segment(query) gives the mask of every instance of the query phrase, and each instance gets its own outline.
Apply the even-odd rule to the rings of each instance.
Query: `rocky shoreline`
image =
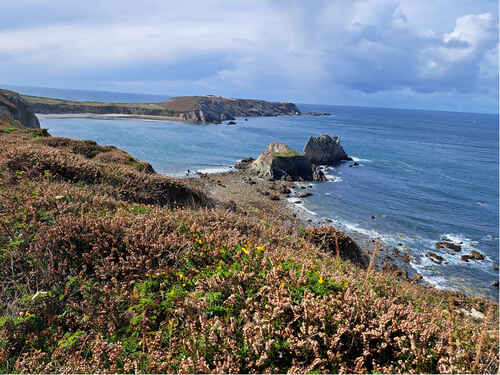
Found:
[[[285,225],[296,225],[300,227],[308,227],[333,226],[331,222],[308,211],[300,204],[303,198],[306,198],[311,184],[307,182],[273,181],[257,176],[245,169],[240,169],[235,171],[210,174],[198,174],[194,177],[187,177],[182,179],[187,185],[200,190],[229,209],[240,210],[249,216],[261,217],[265,215],[280,218]],[[374,267],[381,271],[392,273],[395,277],[426,287],[432,287],[432,285],[425,282],[422,278],[410,264],[410,256],[403,251],[396,253],[389,247],[360,233],[351,233],[347,235],[355,242],[365,257],[369,259],[375,251],[374,260]]]

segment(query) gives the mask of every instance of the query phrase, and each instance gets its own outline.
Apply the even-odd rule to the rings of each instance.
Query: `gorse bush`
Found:
[[[484,299],[421,287],[371,269],[351,239],[335,228],[286,226],[279,217],[251,215],[215,207],[207,198],[166,177],[142,173],[128,165],[96,159],[105,152],[91,157],[63,149],[78,147],[61,139],[52,144],[18,136],[13,132],[0,155],[2,181],[0,191],[0,372],[188,372],[261,373],[266,372],[459,373],[498,372],[498,305]],[[486,319],[478,322],[460,314],[459,309],[472,307],[486,314]]]

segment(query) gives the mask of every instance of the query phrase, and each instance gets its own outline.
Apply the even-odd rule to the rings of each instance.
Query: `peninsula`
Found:
[[[301,115],[300,111],[295,104],[282,102],[270,102],[262,100],[228,98],[210,95],[202,96],[188,96],[174,97],[164,102],[156,103],[114,103],[73,101],[24,95],[23,98],[37,114],[54,114],[66,115],[70,114],[105,115],[112,117],[136,117],[162,120],[181,121],[199,124],[217,123],[234,120],[238,117],[248,117],[290,115]]]

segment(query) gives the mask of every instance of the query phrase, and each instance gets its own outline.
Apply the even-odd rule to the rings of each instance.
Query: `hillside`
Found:
[[[37,118],[27,104],[20,95],[12,91],[0,89],[0,122],[5,126],[10,126],[30,128],[39,128],[40,126]]]
[[[83,113],[144,116],[156,116],[171,120],[204,124],[209,123],[218,123],[228,120],[233,120],[238,117],[293,115],[300,114],[299,109],[292,103],[280,103],[249,99],[236,99],[211,96],[196,96],[174,97],[165,102],[159,103],[118,103],[84,102],[29,96],[25,95],[24,98],[35,112],[41,114],[79,114]]]
[[[328,226],[306,227],[295,221],[275,201],[268,210],[245,200],[220,202],[208,196],[208,190],[225,188],[215,179],[212,186],[208,177],[200,179],[207,190],[196,189],[197,179],[188,182],[155,174],[150,166],[111,146],[102,146],[93,142],[51,137],[43,129],[28,129],[0,123],[0,357],[0,372],[57,373],[121,373],[128,372],[157,373],[185,372],[196,373],[288,373],[498,373],[498,304],[485,299],[415,285],[393,273],[384,273],[373,269],[374,251],[369,265],[355,261],[359,249],[345,233]]]

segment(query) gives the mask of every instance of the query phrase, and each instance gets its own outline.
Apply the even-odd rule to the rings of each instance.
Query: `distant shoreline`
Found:
[[[158,121],[166,121],[181,122],[185,123],[190,121],[183,120],[178,117],[163,116],[145,115],[126,114],[114,113],[106,114],[84,113],[60,113],[48,114],[36,113],[37,118],[59,118],[63,119],[78,118],[105,119],[109,120],[116,119],[140,119]]]

